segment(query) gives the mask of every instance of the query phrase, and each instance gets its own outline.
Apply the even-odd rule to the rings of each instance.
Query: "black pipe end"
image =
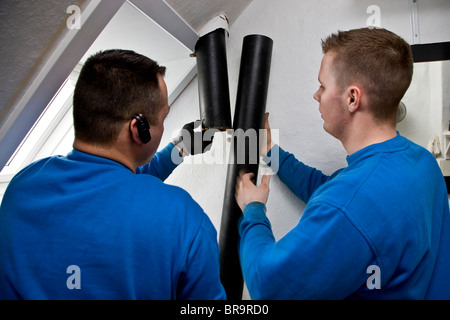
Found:
[[[199,95],[200,111],[200,115],[204,128],[208,129],[213,128],[222,131],[232,128],[232,124],[229,89],[228,76],[226,46],[226,29],[219,28],[201,37],[196,44],[195,48],[196,52]]]

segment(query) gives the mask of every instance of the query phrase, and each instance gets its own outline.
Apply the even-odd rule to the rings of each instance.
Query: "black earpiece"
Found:
[[[146,118],[141,114],[137,114],[133,116],[133,119],[136,119],[137,123],[138,133],[142,143],[147,144],[151,139],[150,130],[149,132],[150,127],[148,122]]]

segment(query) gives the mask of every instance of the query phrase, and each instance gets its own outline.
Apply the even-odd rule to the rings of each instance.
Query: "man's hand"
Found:
[[[260,187],[257,187],[254,182],[254,174],[241,171],[237,179],[236,187],[236,191],[235,195],[237,203],[243,212],[247,205],[253,202],[259,202],[265,204],[267,203],[269,193],[269,189],[270,175],[264,175],[262,178]]]
[[[271,130],[269,124],[269,113],[265,113],[264,126],[264,133],[262,137],[261,136],[262,141],[260,149],[260,156],[265,157],[269,151],[270,151],[274,144],[272,143],[271,134]]]
[[[215,133],[219,131],[218,129],[210,129],[206,130],[200,120],[186,124],[182,128],[179,133],[173,140],[174,145],[177,147],[183,156],[200,154],[209,151],[211,148],[214,136]]]

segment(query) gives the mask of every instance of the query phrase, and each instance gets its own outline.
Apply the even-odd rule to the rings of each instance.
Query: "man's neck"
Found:
[[[82,152],[108,159],[115,161],[122,164],[133,172],[135,172],[135,165],[121,152],[117,148],[111,147],[105,147],[93,145],[79,140],[75,139],[73,146],[73,148]]]
[[[343,139],[341,141],[348,155],[351,155],[356,152],[368,146],[375,144],[384,142],[389,140],[397,136],[397,132],[396,128],[391,125],[386,124],[384,125],[377,124],[367,125],[362,126],[358,126],[355,130],[353,130]]]

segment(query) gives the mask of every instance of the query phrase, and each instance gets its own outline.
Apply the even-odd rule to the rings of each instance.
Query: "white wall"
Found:
[[[318,87],[317,77],[322,56],[320,44],[320,40],[333,32],[366,26],[366,22],[370,15],[366,12],[369,5],[378,5],[381,10],[381,26],[396,32],[411,43],[410,8],[409,1],[373,0],[341,0],[337,1],[297,0],[258,0],[253,2],[232,26],[228,43],[228,60],[232,110],[234,114],[239,67],[243,36],[254,33],[267,35],[274,40],[274,47],[267,110],[270,114],[270,124],[273,129],[279,129],[280,145],[286,150],[296,155],[298,159],[329,174],[346,165],[346,154],[340,142],[324,132],[317,102],[313,100],[313,95]],[[226,174],[226,165],[209,165],[181,164],[167,182],[183,187],[198,201],[219,231]],[[297,199],[275,176],[271,181],[271,191],[268,204],[268,215],[277,239],[282,237],[297,224],[305,207],[304,203]],[[447,22],[450,11],[450,1],[427,1],[426,10],[419,10],[420,25],[426,32],[421,35],[421,42],[450,41],[450,27],[441,28]],[[166,132],[163,138],[163,146],[167,143],[173,130],[199,117],[197,83],[196,77],[174,104],[170,114],[166,121]],[[430,24],[440,26],[430,33],[433,28]]]
[[[426,63],[416,63],[414,67],[414,73],[412,82],[407,92],[402,100],[405,104],[407,108],[407,117],[396,126],[401,134],[422,146],[426,148],[430,139],[436,135],[440,137],[443,130],[442,126],[443,106],[443,94],[442,67],[444,62],[440,61],[435,61]]]

